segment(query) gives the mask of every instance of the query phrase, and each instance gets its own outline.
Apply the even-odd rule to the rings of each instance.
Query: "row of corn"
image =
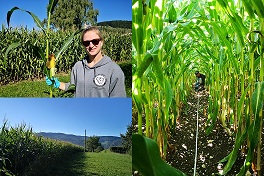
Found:
[[[263,67],[264,59],[264,0],[224,0],[196,1],[152,0],[148,1],[132,0],[132,7],[133,59],[133,81],[132,86],[134,106],[137,112],[135,119],[138,123],[138,133],[154,139],[158,144],[162,158],[166,158],[166,150],[168,143],[169,133],[174,131],[177,124],[177,118],[181,115],[182,107],[191,92],[192,84],[195,80],[194,71],[199,70],[207,75],[206,82],[209,93],[208,109],[206,113],[208,118],[206,131],[208,135],[218,121],[222,126],[234,139],[235,143],[232,152],[221,161],[225,164],[222,174],[227,174],[232,168],[239,155],[239,150],[246,153],[245,163],[241,168],[239,175],[243,175],[254,164],[254,171],[261,173],[261,149],[263,145],[261,141],[263,114],[264,71]]]
[[[38,57],[38,50],[33,48],[36,46],[41,48],[45,50],[46,45],[46,40],[45,35],[41,31],[35,30],[29,30],[23,27],[19,28],[9,28],[9,29],[2,27],[0,34],[0,83],[6,83],[28,79],[39,78],[43,77],[45,65],[45,61]],[[108,27],[102,27],[102,31],[104,38],[105,36],[104,52],[109,56],[115,61],[118,62],[127,60],[131,60],[131,30],[127,29],[116,29]],[[78,34],[70,45],[69,49],[64,52],[61,58],[57,61],[56,66],[57,72],[69,72],[75,62],[82,59],[85,55],[85,51],[82,46],[80,41],[80,37]],[[50,40],[50,46],[62,46],[65,41],[63,40],[72,34],[69,32],[55,31],[50,33],[50,38],[53,40]],[[21,41],[22,45],[11,51],[9,51],[6,60],[4,57],[10,44]],[[54,53],[58,52],[59,48],[51,47],[50,53]],[[120,33],[127,34],[129,35],[120,35]],[[30,43],[33,47],[28,44]]]
[[[16,127],[9,127],[6,121],[0,129],[0,175],[36,175],[39,171],[40,168],[48,168],[57,161],[68,156],[70,156],[75,153],[83,151],[83,148],[70,143],[44,138],[35,134],[32,130],[32,128],[28,128],[24,123]],[[46,169],[42,169],[41,173],[42,171]]]

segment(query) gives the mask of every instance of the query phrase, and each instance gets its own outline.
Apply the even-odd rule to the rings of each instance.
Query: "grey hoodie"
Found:
[[[104,56],[101,60],[92,67],[88,67],[86,56],[83,60],[76,62],[71,72],[71,79],[70,83],[65,84],[66,91],[71,83],[76,86],[75,97],[126,97],[126,94],[124,80],[125,82],[124,74],[119,65],[112,61],[108,56]]]

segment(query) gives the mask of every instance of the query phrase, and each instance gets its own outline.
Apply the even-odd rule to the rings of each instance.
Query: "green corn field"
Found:
[[[177,121],[183,112],[183,106],[189,106],[187,102],[193,94],[193,84],[195,80],[194,72],[198,70],[206,74],[206,90],[208,94],[208,104],[204,113],[207,118],[205,129],[206,134],[210,135],[212,131],[218,125],[227,132],[234,141],[233,148],[228,155],[220,160],[225,165],[220,175],[228,175],[234,166],[240,152],[245,153],[244,163],[240,168],[238,175],[244,175],[254,167],[256,174],[260,175],[264,173],[264,162],[261,155],[263,151],[262,132],[263,127],[264,75],[264,0],[201,0],[197,1],[179,0],[132,0],[132,7],[132,64],[133,80],[132,84],[133,102],[133,120],[136,124],[138,134],[154,140],[158,146],[160,156],[165,160],[171,135],[178,127]],[[137,165],[137,156],[133,154],[133,167],[146,175],[148,169]],[[154,147],[151,142],[145,140],[145,144]],[[137,134],[134,141],[141,141]],[[141,142],[133,145],[143,144],[143,138]],[[175,160],[179,156],[174,156]]]
[[[10,127],[5,121],[0,130],[0,157],[0,175],[36,175],[34,174],[38,169],[38,167],[47,168],[52,164],[62,158],[66,156],[72,155],[78,152],[83,152],[83,147],[78,146],[67,142],[58,141],[41,137],[36,135],[32,130],[32,128],[28,128],[24,123],[16,127]]]
[[[45,36],[42,31],[34,29],[30,30],[26,28],[6,28],[2,26],[2,30],[0,32],[0,83],[3,84],[29,79],[39,79],[43,77],[46,63],[42,58],[38,57],[38,51],[28,44],[29,43],[44,50],[46,46]],[[131,30],[127,29],[117,29],[109,27],[101,27],[102,33],[105,38],[104,50],[105,54],[111,57],[115,62],[130,61],[131,59]],[[69,72],[75,62],[81,59],[85,56],[85,52],[81,44],[79,34],[73,40],[68,49],[60,56],[61,58],[57,60],[56,65],[57,73],[64,72]],[[66,40],[73,32],[68,31],[50,31],[50,51],[52,53],[56,53]],[[8,51],[6,62],[4,58],[9,46],[16,42],[22,42],[21,46],[12,50]],[[121,33],[125,35],[118,35]]]

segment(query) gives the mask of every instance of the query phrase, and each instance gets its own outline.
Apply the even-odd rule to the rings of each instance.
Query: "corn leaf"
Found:
[[[256,126],[259,127],[260,125],[260,118],[259,118],[253,122],[248,129],[245,129],[245,131],[248,131],[248,135],[250,143],[250,148],[248,149],[246,158],[244,162],[244,164],[241,168],[237,176],[244,176],[247,170],[248,170],[251,165],[253,157],[254,151],[255,147],[256,148],[258,141],[258,137],[256,137],[259,129],[256,128]],[[254,123],[257,122],[257,124]]]
[[[242,21],[242,18],[236,13],[232,10],[230,8],[227,4],[228,3],[224,0],[217,0],[222,7],[228,15],[230,20],[232,24],[232,26],[238,35],[238,39],[241,45],[243,46],[245,45],[244,43],[244,39],[243,34],[247,34],[248,32],[248,30],[244,25]]]
[[[142,53],[143,37],[143,29],[142,25],[143,15],[143,6],[142,1],[137,0],[133,0],[132,5],[132,11],[133,9],[132,18],[133,23],[132,28],[132,34],[133,32],[132,40],[133,44],[135,47],[138,54],[140,54]]]
[[[173,96],[171,84],[169,83],[168,79],[164,78],[165,86],[165,96],[166,100],[165,113],[167,118],[168,118],[169,114],[169,110],[171,105]],[[165,119],[167,120],[169,119]]]
[[[233,150],[224,158],[220,161],[222,163],[228,161],[228,162],[225,167],[224,170],[223,175],[224,175],[230,171],[232,167],[235,162],[237,157],[237,153],[241,144],[245,141],[247,135],[247,131],[245,130],[242,135],[241,133],[241,129],[237,134],[236,138],[236,142],[235,142]]]
[[[197,14],[196,10],[197,12],[197,9],[198,1],[194,1],[188,6],[188,10],[187,19],[189,19],[193,18],[195,14]]]
[[[151,63],[152,63],[153,59],[152,55],[148,52],[147,52],[141,64],[138,68],[136,74],[140,79],[144,73]]]
[[[152,0],[152,4],[155,4],[153,14],[156,14],[153,16],[154,24],[153,24],[157,30],[157,33],[161,33],[163,29],[163,18],[162,18],[164,6],[164,1],[162,0]]]
[[[171,176],[184,176],[186,175],[182,172],[174,168],[166,163],[161,159],[159,151],[158,146],[155,141],[149,138],[144,137],[138,134],[134,134],[132,137],[132,148],[133,158],[132,162],[133,168],[137,170],[145,176],[166,176],[164,175]]]
[[[171,4],[171,5],[168,12],[169,23],[171,23],[175,22],[177,18],[177,14],[173,4]]]
[[[223,173],[221,174],[225,175],[231,170],[237,158],[237,155],[238,151],[245,140],[247,135],[247,131],[246,129],[243,133],[242,135],[240,130],[236,135],[236,139],[233,150],[231,151],[229,155],[220,161],[220,162],[224,162],[228,161],[223,170]]]
[[[22,43],[18,42],[17,43],[13,43],[10,45],[8,47],[5,53],[4,60],[3,64],[4,62],[4,66],[6,66],[7,60],[7,56],[10,51],[11,50],[16,48],[22,45]]]
[[[47,8],[47,12],[52,14],[54,10],[56,5],[57,5],[58,1],[59,0],[49,0],[49,3]]]
[[[76,35],[80,33],[80,32],[84,30],[82,29],[79,30],[75,32],[68,38],[60,49],[55,55],[56,60],[58,60],[60,58],[61,54],[63,54],[64,51],[66,51]]]
[[[262,82],[257,82],[255,85],[255,91],[253,92],[252,99],[252,109],[255,116],[256,117],[260,111],[263,105],[263,101],[264,101],[263,97],[264,95],[263,96],[264,90],[264,81]]]
[[[259,115],[259,113],[261,110],[263,106],[264,96],[264,82],[257,82],[255,85],[255,90],[253,93],[251,100],[252,109],[255,117],[254,122],[252,123],[247,131],[249,131],[248,134],[250,142],[250,147],[248,150],[247,156],[244,164],[240,170],[238,176],[243,176],[249,168],[251,165],[252,160],[253,158],[254,150],[256,147],[259,141],[259,138],[257,137],[261,129],[260,128],[261,121],[262,119]]]
[[[16,10],[20,10],[28,13],[33,19],[36,25],[45,33],[45,30],[43,25],[39,18],[33,13],[19,8],[17,7],[12,8],[9,12],[8,10],[7,17],[7,23],[9,27],[10,20],[12,13]]]
[[[242,110],[242,106],[244,106],[244,104],[245,98],[250,88],[250,85],[248,85],[248,86],[240,98],[238,105],[238,117],[240,121],[240,117],[241,117],[243,112],[242,112],[241,108]]]
[[[253,6],[256,11],[257,15],[262,18],[264,18],[264,6],[263,1],[259,0],[253,0],[251,1],[253,5]]]
[[[141,86],[141,78],[139,78],[135,76],[133,76],[133,81],[132,88],[133,94],[132,96],[138,111],[141,115],[142,112],[142,98],[140,93],[139,93]]]
[[[12,8],[12,9],[8,11],[7,16],[7,23],[9,27],[10,20],[12,13],[16,10],[20,8],[17,7],[16,7]]]
[[[159,56],[157,56],[152,57],[154,58],[152,64],[153,62],[152,66],[153,64],[153,69],[155,73],[155,77],[157,78],[157,82],[163,89],[164,87],[164,77],[162,73],[163,73],[162,67],[160,63],[160,61],[158,57]]]
[[[242,0],[243,3],[245,8],[249,15],[251,19],[254,18],[254,11],[252,7],[252,1],[250,0]]]

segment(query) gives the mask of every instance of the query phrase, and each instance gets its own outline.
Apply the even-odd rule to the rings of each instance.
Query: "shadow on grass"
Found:
[[[82,176],[98,176],[98,174],[91,171],[90,170],[88,162],[89,160],[89,156],[87,156],[84,152],[80,152],[80,153],[73,154],[68,156],[60,157],[60,159],[55,160],[49,159],[51,160],[43,161],[43,160],[32,165],[31,165],[30,169],[28,169],[26,173],[21,175],[34,176],[36,175],[41,176],[51,176],[49,175],[56,176],[71,176],[75,175]]]
[[[89,158],[86,154],[82,152],[83,153],[78,153],[72,156],[73,157],[68,157],[58,163],[56,163],[55,167],[53,167],[52,171],[52,175],[55,176],[55,175],[59,176],[63,175],[64,176],[71,176],[75,175],[82,176],[96,176],[99,174],[91,172],[90,172],[88,168],[90,167],[88,163]]]

